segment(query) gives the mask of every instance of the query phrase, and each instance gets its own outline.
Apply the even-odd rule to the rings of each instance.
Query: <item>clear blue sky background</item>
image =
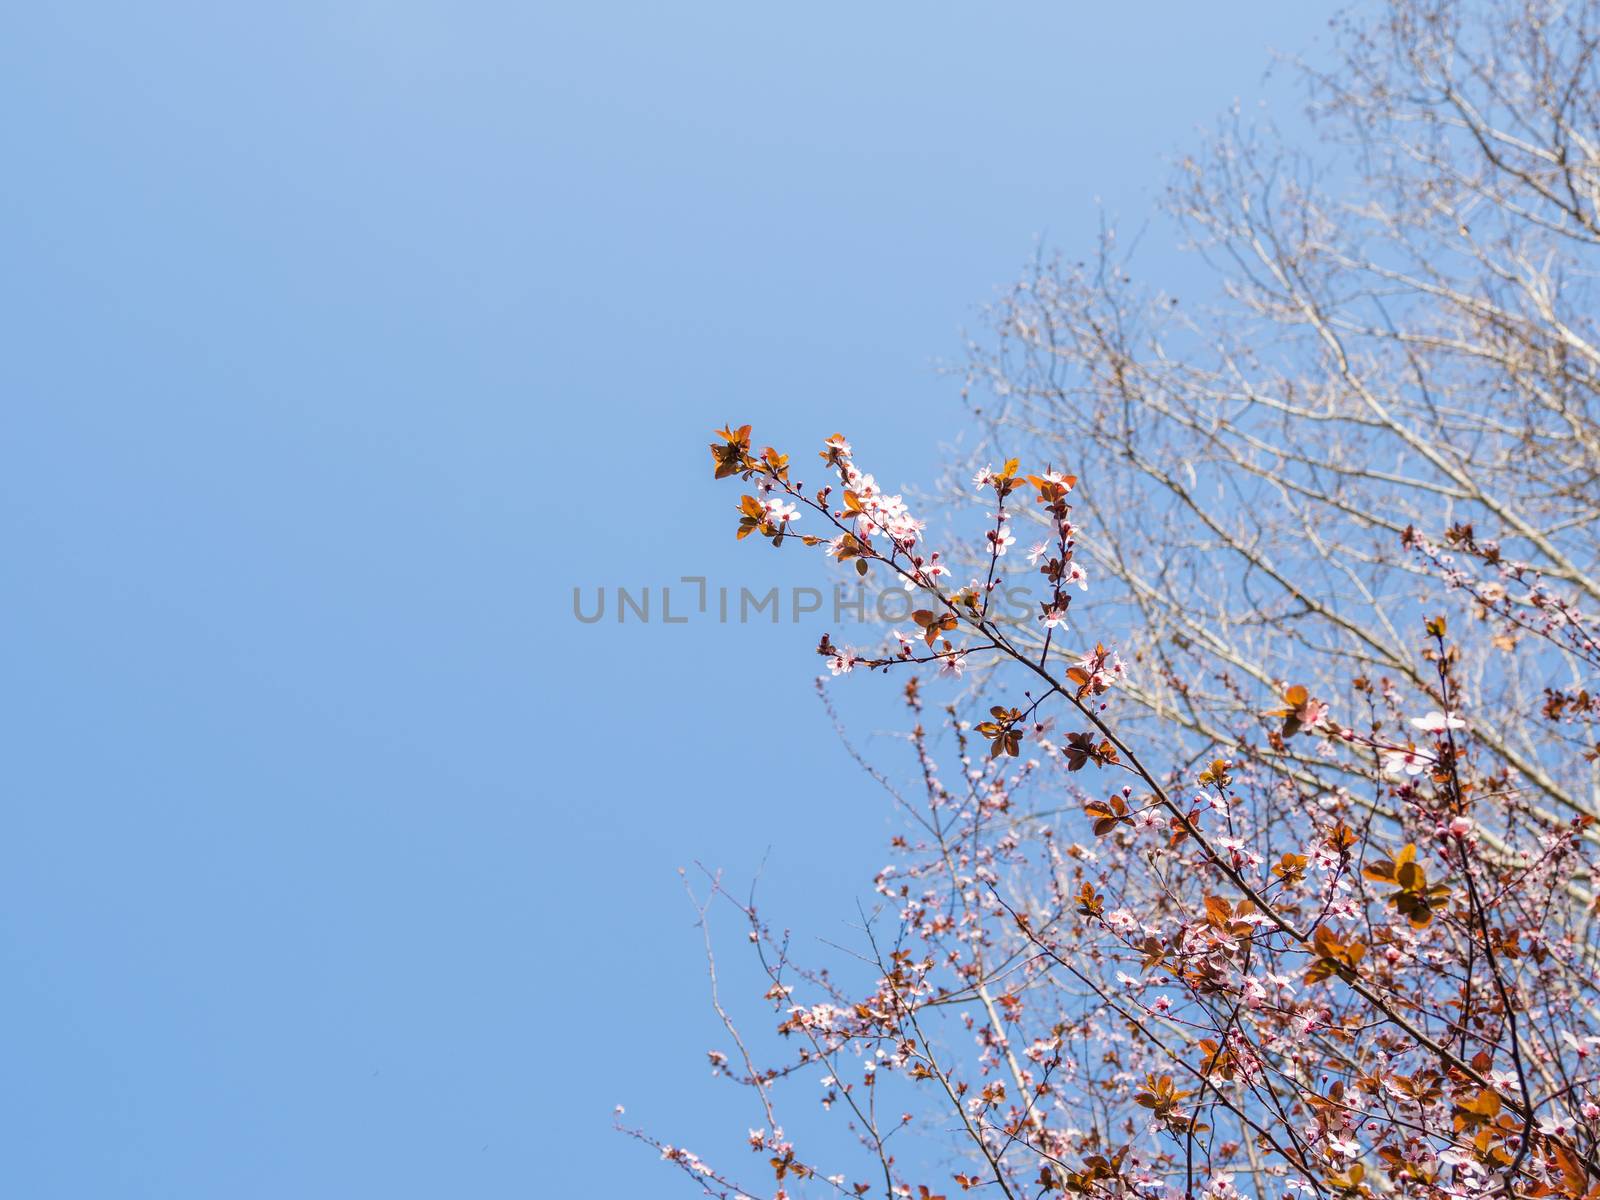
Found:
[[[687,573],[764,586],[799,569],[731,536],[731,494],[706,472],[707,430],[733,417],[802,452],[838,427],[896,484],[927,476],[960,419],[954,384],[931,365],[961,355],[960,330],[1046,237],[1071,251],[1090,246],[1098,197],[1137,220],[1196,121],[1259,89],[1268,46],[1305,47],[1323,21],[1312,5],[1072,5],[176,4],[14,4],[0,21],[0,682],[0,1040],[0,1194],[22,1197],[656,1196],[683,1185],[609,1129],[614,1102],[668,1138],[710,1151],[747,1116],[703,1070],[711,1025],[696,939],[674,870],[698,857],[747,878],[768,848],[767,909],[810,934],[836,935],[881,857],[882,804],[843,764],[809,688],[817,626],[579,626],[570,615],[572,586],[663,584]]]

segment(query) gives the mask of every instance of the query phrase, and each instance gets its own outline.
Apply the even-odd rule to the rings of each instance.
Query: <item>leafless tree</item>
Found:
[[[1378,22],[1353,18],[1341,24],[1336,68],[1301,66],[1318,140],[1310,150],[1236,120],[1179,168],[1168,206],[1217,286],[1202,306],[1141,281],[1108,234],[1093,264],[1045,263],[1016,285],[994,311],[994,338],[976,345],[969,394],[999,451],[1094,465],[1077,496],[1099,571],[1116,585],[1086,598],[1077,625],[1129,631],[1125,649],[1143,664],[1132,689],[1154,718],[1186,728],[1197,753],[1240,745],[1241,721],[1288,680],[1341,692],[1355,676],[1423,695],[1436,691],[1409,645],[1421,574],[1443,571],[1478,617],[1500,626],[1462,670],[1481,718],[1474,732],[1526,789],[1522,818],[1547,825],[1600,814],[1591,725],[1570,718],[1581,689],[1581,643],[1544,636],[1538,653],[1513,653],[1516,643],[1545,635],[1562,601],[1600,601],[1600,334],[1593,305],[1600,257],[1600,5],[1523,0],[1470,4],[1398,0]]]

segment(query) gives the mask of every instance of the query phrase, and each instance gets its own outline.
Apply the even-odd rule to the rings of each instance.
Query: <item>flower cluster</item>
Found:
[[[1057,647],[1072,593],[1085,584],[1067,498],[1076,480],[1053,471],[1025,476],[1013,460],[973,481],[994,503],[973,555],[980,577],[952,591],[921,546],[925,528],[857,466],[843,437],[828,439],[822,455],[845,490],[806,494],[776,450],[751,451],[746,427],[712,445],[718,473],[754,480],[752,528],[779,544],[801,510],[838,531],[826,544],[835,559],[894,573],[926,600],[881,656],[820,642],[831,671],[953,669],[977,655],[991,699],[957,698],[931,730],[916,673],[906,682],[910,786],[890,785],[907,819],[873,885],[882,908],[861,930],[861,978],[796,961],[789,938],[712,880],[709,898],[736,911],[766,982],[768,1066],[719,1005],[744,1062],[713,1051],[716,1073],[749,1090],[764,1122],[747,1137],[765,1181],[735,1183],[694,1156],[635,1131],[714,1195],[788,1197],[804,1184],[826,1195],[933,1198],[955,1189],[1005,1195],[1227,1200],[1514,1197],[1591,1200],[1600,1192],[1600,946],[1596,936],[1597,822],[1548,814],[1531,785],[1479,751],[1495,730],[1458,673],[1460,657],[1442,616],[1423,622],[1410,679],[1350,677],[1337,689],[1263,680],[1254,713],[1210,745],[1137,736],[1118,720],[1119,690],[1132,686],[1115,650]],[[780,1135],[778,1081],[814,1074],[822,1109],[843,1116],[863,1158],[848,1172],[811,1165],[847,1150],[821,1144],[804,1156]],[[1043,577],[1038,622],[1003,622],[988,605],[1020,511],[1049,531],[1027,556]],[[964,1158],[944,1168],[945,1142],[922,1153],[902,1133],[920,1115],[956,1136]],[[1581,650],[1588,621],[1567,602],[1547,602],[1542,629]],[[1553,720],[1592,725],[1588,685],[1577,680]],[[1245,690],[1231,678],[1185,684]]]

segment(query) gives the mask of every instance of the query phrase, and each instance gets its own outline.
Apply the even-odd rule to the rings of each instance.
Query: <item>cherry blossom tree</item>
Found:
[[[1226,302],[1180,319],[1169,297],[1136,294],[1123,268],[1041,270],[1001,306],[997,342],[975,368],[974,402],[996,455],[970,478],[983,515],[939,547],[902,497],[884,491],[841,434],[820,444],[820,484],[745,426],[717,431],[714,476],[742,485],[735,532],[911,591],[912,615],[871,647],[821,638],[828,689],[897,675],[908,720],[903,764],[859,760],[903,817],[861,934],[866,976],[798,958],[785,932],[712,875],[698,891],[717,1010],[729,1039],[710,1061],[751,1103],[745,1147],[689,1150],[624,1125],[707,1194],[732,1197],[1126,1196],[1158,1200],[1247,1197],[1600,1197],[1600,955],[1595,888],[1600,790],[1596,388],[1600,341],[1587,297],[1600,235],[1600,108],[1593,4],[1392,5],[1377,23],[1345,26],[1343,67],[1311,78],[1353,199],[1324,191],[1289,152],[1229,134],[1174,193],[1231,286]],[[765,987],[741,1005],[720,994],[713,911],[735,918]],[[802,1145],[784,1128],[819,1101],[850,1137]],[[1020,615],[999,597],[1027,580],[1034,608]]]

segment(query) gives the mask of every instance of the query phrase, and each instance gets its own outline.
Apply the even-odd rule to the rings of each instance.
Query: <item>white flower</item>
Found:
[[[763,503],[763,508],[767,519],[775,524],[786,524],[799,519],[796,509],[796,505],[774,498]]]
[[[1573,1036],[1570,1032],[1562,1030],[1559,1035],[1562,1041],[1582,1059],[1587,1058],[1590,1054],[1594,1053],[1595,1047],[1600,1046],[1600,1038],[1592,1037],[1585,1037],[1581,1041]]]
[[[1547,1137],[1564,1137],[1572,1130],[1572,1123],[1570,1119],[1558,1113],[1549,1117],[1541,1117],[1538,1123],[1539,1131]]]
[[[1396,775],[1403,774],[1411,776],[1419,775],[1431,761],[1429,757],[1422,754],[1412,745],[1404,749],[1389,749],[1384,751],[1382,757],[1382,769],[1385,774]]]
[[[988,486],[993,475],[992,467],[986,466],[974,475],[972,481],[973,485],[977,490],[981,491]]]
[[[1436,733],[1451,729],[1464,729],[1467,723],[1452,712],[1448,714],[1435,710],[1420,718],[1411,718],[1409,723],[1421,731]]]

